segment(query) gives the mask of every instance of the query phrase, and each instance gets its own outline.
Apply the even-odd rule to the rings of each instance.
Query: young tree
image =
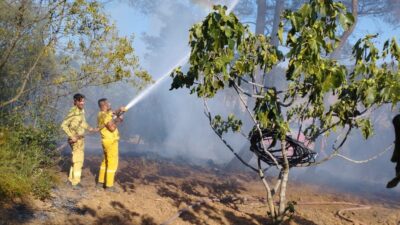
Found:
[[[290,168],[298,166],[307,166],[319,164],[341,154],[340,150],[352,131],[360,129],[365,138],[369,138],[374,130],[366,113],[385,104],[390,103],[394,105],[399,101],[400,87],[400,74],[397,68],[400,57],[400,49],[395,39],[385,42],[383,49],[379,51],[372,42],[376,35],[369,35],[357,41],[353,48],[353,68],[349,68],[329,56],[340,43],[339,28],[347,30],[354,24],[354,18],[342,3],[330,1],[310,0],[308,4],[304,4],[296,11],[287,10],[282,14],[283,21],[279,24],[278,35],[281,44],[288,50],[284,55],[279,49],[271,44],[271,36],[255,35],[242,25],[233,13],[226,15],[226,8],[219,6],[200,23],[193,26],[190,31],[190,67],[184,74],[179,67],[170,75],[174,78],[170,89],[186,88],[204,100],[206,115],[209,119],[211,127],[227,146],[241,161],[258,174],[266,189],[270,217],[278,223],[285,219],[286,213],[293,209],[293,203],[286,202],[286,190]],[[231,88],[236,92],[238,100],[245,106],[253,127],[249,133],[248,138],[258,162],[256,168],[243,161],[224,138],[224,134],[230,131],[237,132],[241,130],[243,121],[231,114],[225,121],[220,115],[212,116],[206,100],[212,98],[220,91],[226,88]],[[306,146],[322,135],[328,136],[338,129],[342,130],[328,156],[315,162],[312,153]],[[279,66],[285,69],[286,86],[281,89],[263,83],[265,76],[280,76],[269,73],[274,66]],[[274,186],[264,176],[265,165],[262,161],[279,169],[280,173]],[[296,161],[293,157],[296,153],[298,147],[309,152],[306,159]],[[250,97],[253,101],[245,101],[244,96]],[[287,26],[287,32],[283,32],[283,26]],[[279,193],[277,205],[275,193]],[[276,150],[275,144],[280,145]],[[287,66],[281,65],[285,61]],[[260,69],[263,73],[256,73]]]
[[[83,87],[94,85],[102,85],[119,81],[133,82],[137,86],[149,82],[152,78],[145,72],[140,70],[138,59],[134,54],[134,50],[132,46],[132,39],[119,36],[115,27],[109,20],[104,11],[100,2],[80,0],[70,1],[63,0],[51,1],[31,1],[25,0],[11,1],[5,0],[0,2],[2,24],[0,24],[0,81],[2,85],[10,87],[11,91],[1,92],[0,109],[17,102],[26,102],[30,93],[39,89],[52,90],[58,95],[65,94]],[[24,101],[20,98],[25,97]]]
[[[60,107],[58,98],[84,87],[95,85],[102,85],[122,81],[130,82],[137,87],[150,82],[151,78],[146,72],[141,70],[133,48],[131,38],[119,36],[116,28],[106,15],[100,2],[95,0],[39,0],[0,0],[0,121],[1,125],[0,130],[0,199],[12,198],[32,193],[41,198],[48,197],[52,184],[52,175],[59,151],[55,150],[60,137],[58,133],[59,127],[56,122]]]

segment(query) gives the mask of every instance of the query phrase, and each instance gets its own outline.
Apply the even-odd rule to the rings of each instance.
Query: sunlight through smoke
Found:
[[[153,90],[161,84],[163,80],[165,80],[172,72],[176,67],[182,66],[186,64],[189,58],[191,52],[187,52],[178,62],[178,63],[173,66],[164,74],[153,84],[148,87],[138,95],[129,102],[125,108],[128,110],[139,102],[145,97]],[[240,0],[234,0],[227,10],[227,13],[229,13],[235,8],[239,1]]]

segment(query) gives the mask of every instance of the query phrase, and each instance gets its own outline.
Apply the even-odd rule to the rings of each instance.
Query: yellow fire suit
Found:
[[[114,184],[114,179],[115,175],[118,165],[118,149],[119,133],[118,128],[112,132],[104,126],[112,120],[112,111],[105,112],[101,111],[98,115],[98,127],[101,128],[100,131],[102,140],[102,144],[104,155],[104,157],[100,167],[99,173],[99,177],[98,182],[102,184],[105,183],[106,187],[112,187]]]
[[[74,137],[78,139],[75,143],[71,144],[72,152],[72,164],[70,170],[69,176],[69,180],[72,185],[76,185],[80,183],[83,164],[84,158],[84,137],[83,137],[85,130],[89,128],[85,118],[85,113],[83,109],[81,111],[78,107],[74,106],[70,110],[68,114],[63,121],[61,125],[62,128],[69,138]]]

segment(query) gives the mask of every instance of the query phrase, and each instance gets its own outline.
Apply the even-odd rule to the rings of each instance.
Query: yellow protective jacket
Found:
[[[74,136],[83,136],[85,132],[85,130],[89,128],[89,126],[86,121],[85,117],[85,113],[83,109],[81,111],[78,107],[74,106],[70,109],[70,110],[68,114],[63,121],[61,125],[61,127],[66,134],[70,138]]]
[[[113,115],[112,111],[105,112],[101,111],[98,114],[98,126],[100,129],[101,136],[102,140],[119,140],[119,133],[118,128],[112,132],[105,127],[105,125],[111,121],[113,116]]]

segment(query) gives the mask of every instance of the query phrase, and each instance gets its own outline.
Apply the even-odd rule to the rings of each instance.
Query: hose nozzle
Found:
[[[115,115],[118,117],[125,113],[126,111],[127,113],[127,108],[123,106],[121,107],[115,111]]]

